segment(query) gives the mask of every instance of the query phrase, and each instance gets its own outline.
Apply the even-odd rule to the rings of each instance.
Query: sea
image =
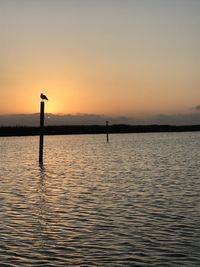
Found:
[[[44,165],[38,165],[38,153],[39,137],[0,137],[0,266],[4,267],[75,266],[88,267],[92,266],[109,267],[140,266],[151,267],[200,267],[200,132],[189,132],[185,133],[154,133],[116,134],[110,135],[108,144],[105,135],[86,135],[44,136]]]

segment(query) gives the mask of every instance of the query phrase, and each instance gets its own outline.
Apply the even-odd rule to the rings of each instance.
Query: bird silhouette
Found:
[[[42,93],[41,92],[40,97],[42,100],[48,100],[48,98]]]

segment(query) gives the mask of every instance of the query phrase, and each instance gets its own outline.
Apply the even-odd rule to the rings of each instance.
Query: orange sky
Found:
[[[116,115],[148,115],[160,113],[170,114],[175,113],[184,113],[200,103],[200,49],[199,19],[200,7],[200,2],[193,0],[155,1],[157,0],[127,1],[110,0],[106,1],[62,1],[6,1],[2,0],[0,6],[0,114],[17,113],[34,113],[39,111],[39,98],[40,92],[46,93],[50,100],[46,106],[46,111],[54,113],[86,113]]]

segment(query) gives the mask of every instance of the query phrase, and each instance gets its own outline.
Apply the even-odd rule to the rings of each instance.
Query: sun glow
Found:
[[[59,104],[52,100],[52,101],[50,100],[48,101],[46,101],[45,106],[45,112],[47,113],[51,113],[55,114],[60,112]]]

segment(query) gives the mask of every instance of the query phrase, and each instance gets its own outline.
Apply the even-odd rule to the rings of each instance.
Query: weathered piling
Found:
[[[109,141],[109,131],[108,127],[109,121],[106,121],[106,134],[107,144]]]
[[[45,105],[44,101],[41,101],[40,106],[40,133],[39,148],[39,164],[43,164],[43,152],[44,136],[44,111]]]

